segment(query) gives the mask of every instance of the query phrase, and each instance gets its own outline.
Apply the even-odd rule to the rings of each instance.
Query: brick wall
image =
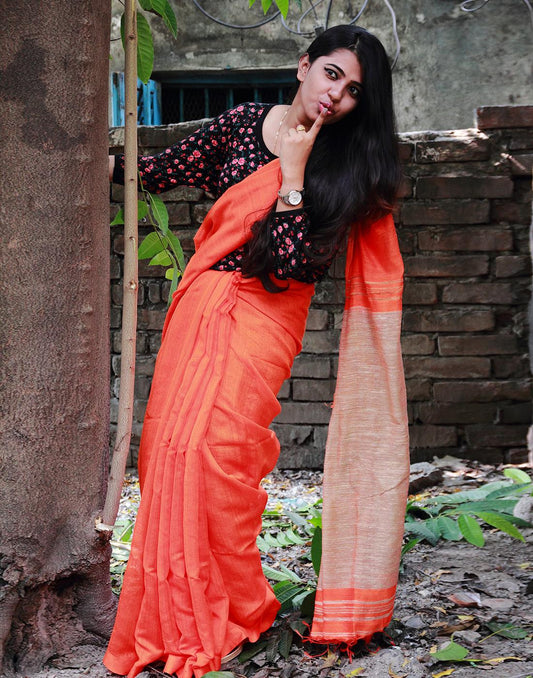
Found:
[[[409,405],[412,457],[416,461],[450,453],[492,462],[526,460],[525,438],[531,418],[531,385],[527,347],[527,318],[530,278],[529,228],[531,221],[531,170],[533,162],[533,106],[478,108],[477,129],[401,134],[401,151],[405,174],[402,202],[397,215],[398,231],[406,268],[404,303],[403,346]],[[292,376],[279,393],[283,410],[273,425],[283,447],[279,466],[314,467],[321,466],[334,388],[343,299],[343,261],[335,261],[328,278],[318,285],[310,313],[302,352],[295,362]],[[133,464],[164,319],[169,285],[159,270],[140,262],[138,353],[132,458]],[[173,229],[188,253],[192,251],[192,237],[212,202],[201,190],[181,187],[165,194]],[[116,421],[120,357],[121,276],[123,240],[120,228],[112,226],[112,422]],[[162,128],[140,128],[141,153],[154,152],[188,134],[191,125],[175,125]],[[111,152],[120,151],[121,130],[110,131]],[[112,187],[112,216],[116,213],[122,194],[121,187]]]

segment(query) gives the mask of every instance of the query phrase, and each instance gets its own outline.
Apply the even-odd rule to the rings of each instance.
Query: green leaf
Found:
[[[288,573],[283,573],[267,565],[263,564],[262,566],[263,572],[266,577],[271,580],[283,582],[287,582],[291,580],[291,577],[286,574]]]
[[[444,539],[448,540],[457,541],[462,539],[462,534],[457,524],[457,522],[447,516],[442,515],[444,516],[440,516],[436,519],[441,531],[441,535]]]
[[[245,648],[238,658],[239,663],[244,663],[261,652],[262,650],[266,648],[267,644],[267,640],[260,640],[250,645]]]
[[[459,514],[462,513],[470,513],[474,510],[478,510],[495,511],[503,513],[508,513],[512,514],[514,508],[518,500],[516,499],[510,500],[497,499],[493,500],[483,500],[465,503],[451,509],[447,513]]]
[[[255,0],[249,0],[249,8],[250,8],[255,4]]]
[[[235,674],[233,672],[225,671],[210,671],[212,672],[205,673],[202,678],[235,678]]]
[[[261,0],[261,3],[264,14],[266,14],[271,6],[273,0]]]
[[[279,641],[278,649],[279,653],[283,658],[288,659],[293,640],[293,632],[291,628],[286,628],[281,630]]]
[[[119,211],[113,220],[111,222],[110,226],[124,224],[124,211],[121,207]]]
[[[311,558],[314,571],[317,576],[319,576],[322,553],[322,531],[321,527],[316,527],[312,540],[311,547]]]
[[[162,18],[167,27],[171,32],[175,39],[177,35],[177,22],[175,14],[168,0],[151,0],[152,9]]]
[[[261,535],[258,535],[256,542],[259,549],[261,551],[265,553],[268,553],[269,547]]]
[[[297,527],[307,527],[308,523],[307,519],[295,512],[290,511],[286,511],[285,514]]]
[[[282,15],[285,20],[287,17],[289,6],[289,0],[275,0],[276,4]]]
[[[283,582],[279,582],[273,586],[273,590],[277,598],[281,605],[281,610],[286,611],[292,609],[292,601],[302,590],[301,586],[292,582],[285,581]]]
[[[451,640],[442,650],[430,653],[432,658],[436,659],[439,661],[461,661],[465,659],[469,653],[468,649]]]
[[[152,8],[152,4],[151,0],[139,0],[139,3],[142,9],[146,11],[150,11]]]
[[[172,260],[167,251],[163,250],[157,254],[150,260],[149,265],[170,266],[172,265]]]
[[[405,532],[409,534],[414,534],[419,537],[428,541],[431,545],[435,545],[437,543],[438,539],[434,532],[427,526],[426,521],[422,522],[406,522],[404,526]]]
[[[180,270],[183,272],[185,268],[185,261],[183,251],[179,240],[170,229],[166,234],[167,239],[175,257],[176,257]]]
[[[137,65],[138,77],[142,82],[146,84],[150,78],[153,69],[154,53],[152,36],[150,27],[144,15],[137,13],[137,35],[138,39],[137,50]]]
[[[302,583],[302,579],[299,576],[284,565],[280,563],[280,570],[285,573],[290,580],[295,582],[298,583]]]
[[[532,483],[532,478],[524,471],[520,469],[516,468],[506,468],[503,472],[505,476],[511,479],[515,483],[519,484],[528,483]]]
[[[312,618],[314,614],[315,603],[316,597],[316,590],[315,590],[308,593],[300,605],[300,612],[303,617]]]
[[[174,264],[173,271],[173,275],[168,297],[168,307],[171,304],[173,295],[177,288],[179,279],[181,275],[180,271],[176,269]]]
[[[489,512],[477,511],[474,513],[485,522],[490,525],[498,529],[514,538],[524,542],[525,540],[523,536],[517,528],[510,522],[498,514]]]
[[[402,557],[407,553],[413,549],[421,540],[420,538],[414,538],[409,540],[409,541],[402,545],[401,551],[401,555]]]
[[[461,514],[458,519],[458,525],[465,539],[470,543],[481,548],[484,545],[485,541],[481,528],[476,520],[471,515]]]
[[[293,544],[301,545],[306,543],[307,540],[302,538],[291,529],[290,529],[285,532],[286,538]]]
[[[530,635],[531,631],[518,627],[514,626],[511,624],[507,624],[503,626],[499,624],[492,622],[486,622],[486,626],[491,630],[493,634],[500,635],[506,638],[519,640],[527,638]]]
[[[147,235],[139,246],[138,255],[138,259],[150,259],[160,252],[165,251],[168,242],[166,238],[159,236],[157,232],[152,232]]]

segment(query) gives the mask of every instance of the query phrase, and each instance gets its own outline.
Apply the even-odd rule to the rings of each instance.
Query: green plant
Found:
[[[455,541],[463,539],[479,547],[483,546],[485,542],[482,526],[484,524],[504,532],[514,538],[525,541],[517,526],[528,526],[529,524],[513,515],[513,510],[520,496],[533,493],[533,483],[527,474],[519,469],[510,468],[504,471],[504,475],[509,479],[488,483],[476,489],[424,498],[410,500],[407,505],[405,528],[406,534],[413,535],[418,540],[424,540],[433,545],[440,539]],[[412,540],[403,548],[408,550],[417,544]]]

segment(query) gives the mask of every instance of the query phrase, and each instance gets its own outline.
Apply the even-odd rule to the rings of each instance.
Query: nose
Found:
[[[342,93],[340,85],[338,83],[334,83],[330,88],[328,93],[330,98],[332,102],[337,102],[341,99]]]

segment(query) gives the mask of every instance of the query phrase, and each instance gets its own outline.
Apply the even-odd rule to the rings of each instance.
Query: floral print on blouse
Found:
[[[170,190],[180,185],[187,185],[202,189],[218,198],[231,186],[239,182],[276,157],[267,149],[262,136],[263,121],[272,105],[249,103],[238,106],[220,115],[181,141],[154,156],[141,156],[137,162],[143,186],[148,192],[159,193]],[[302,282],[313,283],[324,277],[331,262],[311,267],[302,249],[310,244],[306,237],[309,230],[309,219],[305,211],[300,209],[274,213],[270,217],[271,239],[271,248],[274,264],[273,274],[279,279],[292,278]],[[244,250],[242,246],[218,261],[212,268],[224,271],[240,271]],[[116,155],[113,182],[124,184],[124,155]]]

